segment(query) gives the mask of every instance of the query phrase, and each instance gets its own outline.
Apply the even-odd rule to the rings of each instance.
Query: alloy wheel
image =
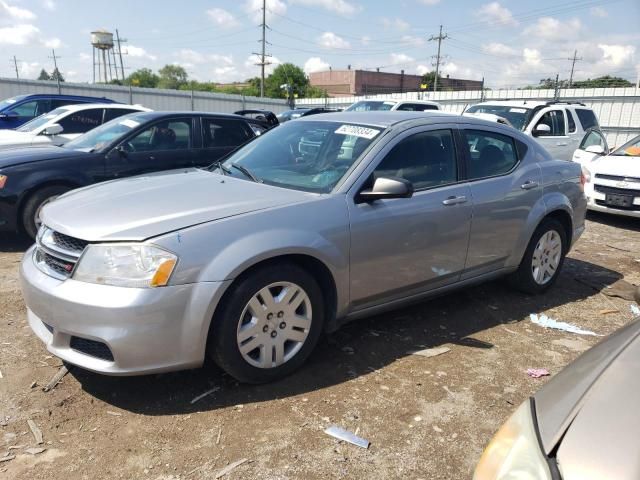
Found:
[[[554,230],[549,230],[540,238],[533,252],[531,268],[534,281],[540,285],[544,285],[550,281],[556,273],[562,258],[562,239],[558,232]]]

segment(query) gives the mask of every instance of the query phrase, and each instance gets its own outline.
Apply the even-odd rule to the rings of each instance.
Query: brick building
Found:
[[[422,76],[405,74],[405,72],[397,73],[345,69],[347,70],[332,70],[320,72],[315,72],[308,75],[311,85],[327,91],[328,96],[332,97],[394,93],[413,92],[421,90]],[[445,77],[439,79],[438,90],[480,90],[482,86],[482,81],[457,79]],[[431,84],[428,89],[432,89]]]

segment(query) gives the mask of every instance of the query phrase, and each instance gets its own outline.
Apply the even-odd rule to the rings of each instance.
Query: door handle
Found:
[[[566,142],[557,142],[556,145],[559,146],[565,146],[569,144]]]
[[[526,181],[525,183],[521,185],[521,188],[524,190],[528,190],[536,188],[539,185],[538,182],[532,181]]]
[[[155,157],[153,156],[149,156],[149,160],[151,161],[155,161]]]
[[[449,205],[453,205],[465,203],[467,202],[467,200],[466,196],[451,196],[446,199],[442,201],[443,204],[449,206]]]

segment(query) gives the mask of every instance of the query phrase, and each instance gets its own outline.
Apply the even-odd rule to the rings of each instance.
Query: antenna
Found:
[[[438,40],[438,47],[435,66],[436,66],[434,85],[434,92],[437,91],[438,78],[439,74],[439,69],[441,62],[441,44],[442,40],[449,38],[447,34],[442,35],[442,25],[440,25],[439,36],[431,36],[427,41],[433,41]]]

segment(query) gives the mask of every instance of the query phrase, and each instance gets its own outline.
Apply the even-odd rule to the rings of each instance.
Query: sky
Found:
[[[279,63],[290,62],[300,66],[308,73],[319,70],[352,68],[421,74],[434,69],[437,42],[429,38],[438,35],[440,24],[446,37],[442,42],[443,74],[458,78],[485,79],[486,85],[495,88],[536,84],[542,78],[554,77],[569,78],[573,53],[577,50],[574,79],[579,80],[609,74],[636,81],[640,71],[640,0],[539,0],[535,2],[514,0],[267,0],[267,52],[273,68]],[[92,55],[90,32],[97,29],[117,30],[127,41],[122,46],[126,74],[143,67],[156,70],[169,63],[183,65],[191,78],[202,81],[228,82],[239,81],[260,75],[255,53],[260,51],[262,0],[185,0],[181,2],[160,0],[0,0],[0,77],[15,77],[13,55],[17,58],[20,77],[36,78],[42,68],[53,70],[52,47],[58,57],[58,66],[68,82],[92,81]]]

